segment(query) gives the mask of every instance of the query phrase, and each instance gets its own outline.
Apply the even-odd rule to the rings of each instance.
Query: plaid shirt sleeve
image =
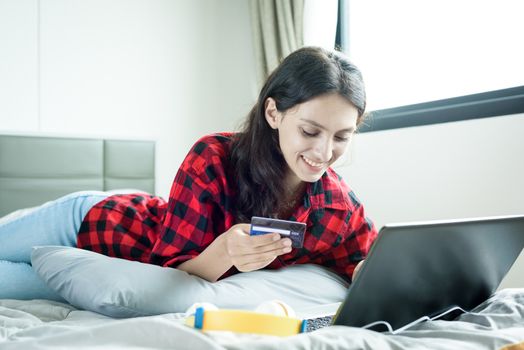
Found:
[[[308,226],[303,248],[294,253],[283,257],[286,263],[296,259],[296,263],[314,263],[330,268],[351,282],[354,269],[361,260],[365,259],[377,235],[376,229],[372,222],[365,215],[364,207],[342,179],[333,172],[328,172],[318,184],[321,188],[316,193],[309,193],[309,209],[299,221],[307,222]]]
[[[223,162],[223,156],[224,148],[218,143],[209,143],[209,139],[202,139],[195,144],[186,157],[179,169],[170,192],[166,215],[163,222],[159,237],[152,249],[151,262],[158,265],[175,267],[181,263],[198,255],[220,234],[225,231],[223,207],[220,202],[225,190],[225,172]],[[215,140],[221,140],[220,136],[214,136]]]
[[[351,282],[354,269],[361,260],[365,259],[377,235],[377,231],[371,221],[364,216],[364,211],[362,205],[354,211],[326,210],[321,215],[316,211],[312,212],[311,216],[313,223],[309,230],[309,234],[302,249],[308,252],[303,255],[299,252],[295,258],[297,263],[312,263],[324,266],[330,268]],[[318,222],[315,222],[315,216],[323,216]]]
[[[377,231],[371,221],[365,216],[363,206],[359,205],[354,211],[350,211],[346,213],[344,229],[342,233],[345,238],[342,243],[334,247],[326,257],[324,262],[325,266],[330,266],[336,271],[350,280],[352,279],[353,272],[356,266],[361,260],[365,259],[377,235]]]

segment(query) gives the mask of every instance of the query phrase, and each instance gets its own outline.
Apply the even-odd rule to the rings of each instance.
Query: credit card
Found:
[[[306,224],[300,222],[276,219],[253,216],[251,220],[250,235],[259,235],[271,233],[279,233],[283,237],[287,237],[291,239],[293,248],[301,248],[303,244],[306,227]]]

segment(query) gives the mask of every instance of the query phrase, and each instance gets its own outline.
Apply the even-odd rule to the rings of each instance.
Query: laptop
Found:
[[[336,305],[337,312],[333,315],[335,305],[327,305],[331,310],[331,315],[317,315],[314,319],[310,314],[306,330],[310,331],[326,325],[340,325],[369,328],[378,331],[388,331],[396,333],[424,320],[433,319],[453,319],[459,313],[469,311],[490,297],[496,290],[500,283],[524,248],[524,215],[387,225],[382,228],[354,282],[350,285],[346,298],[340,305]]]

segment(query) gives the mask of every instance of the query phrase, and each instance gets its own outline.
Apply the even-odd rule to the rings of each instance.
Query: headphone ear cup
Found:
[[[185,315],[188,316],[195,314],[197,308],[203,308],[204,310],[205,311],[218,310],[218,307],[211,303],[205,302],[198,302],[193,304],[186,310]]]
[[[267,301],[262,303],[254,310],[255,312],[271,314],[280,316],[291,317],[296,317],[296,313],[290,306],[283,302],[279,300],[273,300]]]

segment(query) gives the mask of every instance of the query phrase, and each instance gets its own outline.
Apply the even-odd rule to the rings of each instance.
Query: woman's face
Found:
[[[334,163],[345,151],[355,130],[358,117],[358,110],[353,105],[340,95],[334,93],[319,96],[296,106],[284,113],[278,111],[274,100],[270,97],[266,101],[266,120],[272,128],[278,130],[281,150],[289,167],[286,180],[287,186],[296,187],[302,182],[313,182],[318,181],[328,167]]]

